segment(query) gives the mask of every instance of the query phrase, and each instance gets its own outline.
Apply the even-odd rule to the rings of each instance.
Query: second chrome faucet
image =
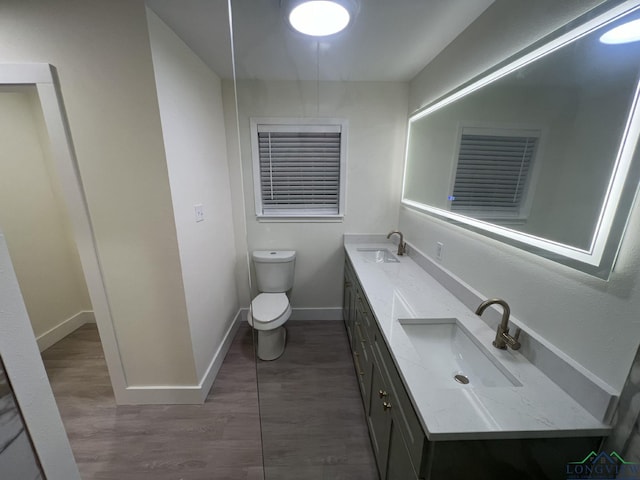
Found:
[[[495,340],[492,342],[493,346],[499,349],[506,349],[507,346],[517,351],[520,347],[519,338],[521,332],[521,328],[517,328],[514,336],[509,335],[509,327],[508,325],[510,313],[510,308],[506,301],[495,298],[493,299],[489,299],[481,303],[477,308],[475,312],[478,316],[482,315],[485,309],[491,305],[497,304],[503,307],[503,313],[501,322],[497,329]]]

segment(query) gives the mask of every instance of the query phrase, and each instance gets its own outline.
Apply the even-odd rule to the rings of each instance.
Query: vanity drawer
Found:
[[[378,327],[374,326],[373,342],[372,347],[376,362],[379,364],[393,397],[393,408],[394,424],[402,434],[411,461],[416,472],[420,472],[425,445],[427,441],[418,418],[413,407],[384,340]]]

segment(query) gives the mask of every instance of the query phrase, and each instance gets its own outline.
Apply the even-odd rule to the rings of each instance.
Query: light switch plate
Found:
[[[201,204],[198,204],[194,205],[195,216],[195,220],[196,222],[200,222],[204,221],[204,214],[203,205]]]

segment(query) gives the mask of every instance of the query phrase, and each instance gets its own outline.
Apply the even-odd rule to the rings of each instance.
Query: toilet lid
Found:
[[[289,302],[285,293],[260,293],[252,302],[252,315],[255,320],[262,322],[269,322],[275,320],[286,312]]]

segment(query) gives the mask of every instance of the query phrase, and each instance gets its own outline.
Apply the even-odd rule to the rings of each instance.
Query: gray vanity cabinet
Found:
[[[343,317],[347,331],[359,385],[366,413],[368,410],[368,405],[370,396],[371,386],[372,362],[371,351],[368,344],[369,340],[363,327],[365,313],[361,306],[363,301],[357,302],[362,293],[350,264],[345,264],[345,270],[343,308]]]
[[[367,339],[363,337],[361,325],[358,318],[358,314],[356,314],[356,318],[354,322],[354,340],[353,351],[354,363],[356,370],[359,384],[365,408],[365,412],[368,412],[368,407],[371,394],[371,385],[373,364],[372,359],[371,352]]]
[[[368,415],[372,391],[373,359],[371,347],[371,342],[367,327],[371,320],[371,313],[362,301],[362,293],[356,282],[356,288],[355,292],[356,298],[355,305],[355,314],[353,328],[353,336],[354,340],[352,349],[355,353],[357,362],[356,367],[360,369],[358,374],[365,411]]]
[[[373,365],[370,406],[367,418],[372,443],[379,471],[383,480],[409,480],[418,479],[414,468],[419,468],[422,460],[420,451],[416,459],[413,458],[405,440],[407,428],[406,419],[402,411],[403,396],[405,396],[404,390],[399,391],[395,388],[387,367],[380,362],[381,357],[376,353],[377,348],[375,339],[372,345]],[[413,426],[420,431],[420,437],[425,438],[422,434],[420,424]]]
[[[397,472],[419,472],[422,468],[423,454],[427,441],[419,421],[380,331],[376,325],[372,326],[372,347],[374,362],[374,367],[379,369],[385,387],[383,392],[375,391],[381,399],[381,405],[391,418],[388,446],[388,460],[386,480],[417,478],[417,475],[403,477]],[[405,458],[409,460],[409,465],[397,465],[396,462],[400,461],[405,462]]]
[[[355,367],[361,392],[372,444],[381,480],[409,480],[418,479],[416,472],[421,468],[423,444],[426,440],[397,372],[395,366],[363,292],[348,260],[345,264],[345,298],[343,306],[345,324],[350,336]]]
[[[473,478],[477,480],[513,479],[524,480],[566,480],[565,470],[567,461],[584,458],[586,452],[598,449],[601,437],[583,437],[428,441],[388,347],[348,258],[345,263],[345,282],[344,321],[350,336],[355,368],[362,395],[366,418],[381,480],[449,480],[453,478]]]

